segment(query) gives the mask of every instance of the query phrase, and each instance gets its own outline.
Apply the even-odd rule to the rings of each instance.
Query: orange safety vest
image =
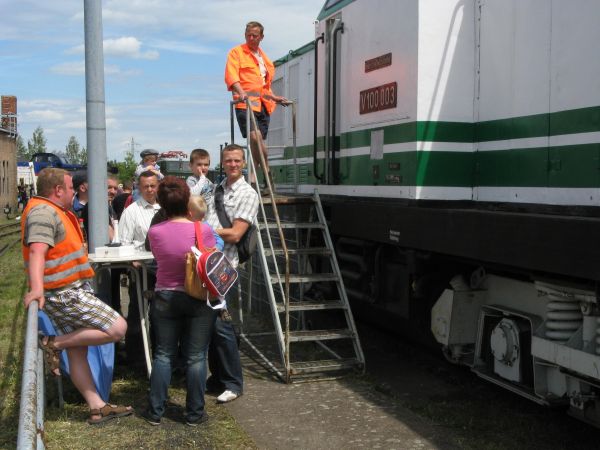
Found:
[[[27,217],[31,209],[39,205],[47,205],[53,208],[61,219],[66,232],[65,237],[61,242],[55,243],[55,247],[49,247],[45,260],[43,281],[45,290],[56,290],[82,279],[88,279],[94,277],[94,272],[89,263],[86,249],[83,247],[84,238],[75,214],[64,209],[50,200],[42,197],[34,197],[28,203],[23,213],[21,221],[21,238],[23,258],[27,267],[29,260],[29,247],[25,242],[25,229],[27,222]]]
[[[232,85],[238,81],[247,94],[251,102],[252,109],[257,112],[261,111],[261,102],[265,107],[265,109],[270,116],[275,109],[277,104],[271,99],[272,94],[271,85],[275,72],[275,68],[272,62],[260,48],[258,49],[263,59],[267,72],[264,82],[260,72],[259,64],[257,59],[250,50],[247,44],[242,44],[232,49],[229,52],[225,69],[225,82],[229,91],[232,91]],[[246,109],[246,104],[244,102],[236,104],[236,108]],[[237,100],[237,95],[233,94],[234,100]]]

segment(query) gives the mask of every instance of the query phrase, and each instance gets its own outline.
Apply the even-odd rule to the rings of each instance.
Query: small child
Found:
[[[135,174],[136,185],[133,191],[132,196],[132,201],[137,201],[140,196],[140,192],[137,186],[138,181],[140,176],[143,172],[150,171],[154,173],[159,181],[163,179],[164,177],[160,170],[160,167],[157,163],[159,153],[155,150],[151,149],[146,149],[141,152],[140,155],[142,159],[141,163],[136,167]]]
[[[206,176],[208,172],[210,164],[210,154],[205,149],[194,149],[190,155],[190,161],[189,165],[193,175],[189,176],[186,181],[190,189],[192,196],[202,196],[208,204],[213,192],[214,185]]]
[[[160,171],[160,167],[157,163],[159,153],[155,150],[151,149],[146,149],[141,152],[140,155],[142,159],[141,163],[136,167],[135,174],[136,180],[144,172],[149,170],[157,175],[159,181],[165,177]]]
[[[192,222],[203,221],[205,217],[207,210],[207,205],[203,197],[199,195],[191,195],[188,204],[189,217]],[[216,247],[222,252],[224,245],[224,241],[210,225],[206,224],[212,231],[216,241]]]

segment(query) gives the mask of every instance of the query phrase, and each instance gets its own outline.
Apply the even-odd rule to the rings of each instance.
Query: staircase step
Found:
[[[321,360],[298,362],[294,362],[290,364],[290,373],[293,375],[298,375],[308,373],[312,373],[348,369],[362,366],[362,364],[357,358],[342,358],[344,359]]]
[[[332,329],[328,330],[312,330],[296,331],[290,332],[290,342],[317,341],[352,338],[353,336],[351,330],[347,329]]]
[[[312,196],[290,196],[275,194],[275,205],[289,205],[306,204],[310,204],[314,203]],[[262,201],[264,205],[270,205],[272,202],[270,196],[264,197],[264,195]]]
[[[338,309],[345,309],[344,303],[338,300],[331,301],[291,301],[289,308],[290,312],[297,311],[327,310]],[[277,305],[278,312],[282,313],[285,312],[285,307],[282,303]]]
[[[315,282],[337,281],[339,280],[338,276],[333,273],[322,273],[320,274],[308,274],[304,275],[296,274],[290,274],[290,283]],[[276,274],[272,273],[270,275],[272,284],[278,283],[278,278]],[[284,283],[285,281],[285,275],[281,272],[281,282]]]
[[[281,229],[323,229],[323,224],[316,222],[285,222],[281,224]],[[265,227],[265,223],[260,223],[258,227],[262,230],[267,229],[277,229],[278,227],[276,222],[269,222]]]
[[[325,247],[311,247],[307,248],[288,248],[288,255],[314,255],[327,256],[331,255],[331,250]],[[266,257],[267,256],[271,256],[273,253],[277,256],[282,256],[284,253],[282,248],[275,248],[273,252],[271,249],[265,249],[264,253]]]

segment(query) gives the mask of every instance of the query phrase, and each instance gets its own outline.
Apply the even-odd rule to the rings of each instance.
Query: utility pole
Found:
[[[135,142],[134,139],[134,137],[131,137],[130,146],[130,151],[132,155],[134,158],[135,160],[135,148],[136,146],[140,146],[140,144]]]
[[[96,247],[108,244],[108,215],[106,133],[104,77],[103,42],[102,19],[102,5],[101,0],[84,0],[85,67],[86,85],[86,126],[88,161],[89,203],[89,248],[92,253]]]

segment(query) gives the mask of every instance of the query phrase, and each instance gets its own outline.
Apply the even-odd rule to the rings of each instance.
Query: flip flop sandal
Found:
[[[61,350],[57,349],[54,342],[56,336],[48,336],[47,341],[44,345],[43,339],[47,336],[39,335],[39,347],[43,350],[48,369],[52,375],[56,377],[60,376],[60,354]]]
[[[91,425],[99,424],[115,418],[127,416],[132,414],[134,410],[130,407],[113,405],[107,403],[102,408],[90,410],[90,415],[87,422]],[[101,416],[98,418],[92,418],[92,416]]]

